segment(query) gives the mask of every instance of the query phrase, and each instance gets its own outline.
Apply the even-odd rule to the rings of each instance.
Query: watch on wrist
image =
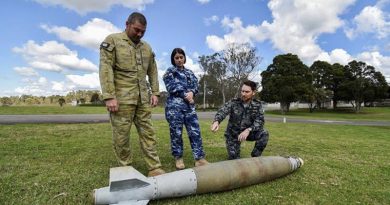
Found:
[[[252,128],[250,127],[248,128],[247,128],[250,133],[252,130]]]

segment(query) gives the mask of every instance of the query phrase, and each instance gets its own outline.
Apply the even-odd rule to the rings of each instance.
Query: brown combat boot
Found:
[[[163,169],[159,168],[155,168],[157,169],[150,170],[148,174],[148,177],[152,177],[164,174],[166,173]]]
[[[185,165],[183,159],[184,158],[177,158],[175,161],[175,165],[177,170],[180,170],[185,169]]]
[[[206,159],[202,158],[203,159],[196,160],[195,165],[195,167],[203,166],[209,164],[209,163]]]

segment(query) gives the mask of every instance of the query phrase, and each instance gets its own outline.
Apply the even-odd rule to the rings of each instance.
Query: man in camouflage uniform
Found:
[[[224,120],[227,115],[230,115],[228,124],[225,133],[226,143],[228,155],[228,159],[236,159],[240,158],[240,145],[242,141],[255,141],[255,145],[251,154],[252,157],[257,157],[261,155],[267,144],[269,136],[268,132],[263,128],[264,124],[264,112],[260,101],[254,99],[256,88],[256,83],[252,81],[245,81],[241,88],[241,98],[234,99],[224,104],[216,113],[213,124],[211,126],[211,130],[214,132],[219,129],[219,124]]]
[[[112,127],[114,152],[120,164],[124,166],[131,165],[132,160],[129,138],[130,131],[133,121],[137,129],[141,146],[149,171],[149,176],[154,176],[165,173],[159,159],[156,148],[156,138],[151,119],[151,106],[156,106],[158,101],[159,89],[157,67],[151,47],[146,42],[141,40],[146,30],[146,18],[140,13],[134,12],[127,18],[125,31],[121,33],[117,33],[107,36],[100,46],[100,82],[103,96],[107,109],[110,113],[110,119]],[[147,87],[146,74],[148,77],[152,94],[151,98]]]

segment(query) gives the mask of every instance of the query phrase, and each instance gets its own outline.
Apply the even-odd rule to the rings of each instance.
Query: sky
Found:
[[[159,71],[160,91],[166,90],[161,78],[170,64],[170,54],[173,48],[179,47],[185,50],[187,57],[186,67],[192,70],[198,76],[203,74],[198,62],[199,55],[209,55],[222,50],[230,43],[248,43],[257,49],[257,55],[262,58],[259,68],[259,72],[250,77],[258,83],[261,79],[259,73],[267,68],[275,56],[288,53],[296,54],[309,67],[316,59],[344,65],[353,60],[363,61],[373,66],[385,76],[390,84],[390,0],[253,0],[81,0],[3,0],[0,9],[0,21],[1,25],[0,40],[0,96],[19,96],[24,94],[37,96],[64,95],[69,92],[79,90],[100,90],[99,79],[99,46],[106,36],[112,33],[121,32],[125,29],[125,22],[130,13],[136,11],[143,13],[148,21],[147,30],[143,39],[151,45],[154,51]]]

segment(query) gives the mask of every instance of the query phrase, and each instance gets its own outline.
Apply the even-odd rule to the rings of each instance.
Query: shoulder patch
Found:
[[[100,45],[100,49],[102,49],[102,48],[108,51],[112,51],[114,46],[113,47],[110,43],[104,42],[103,41]]]
[[[100,46],[100,47],[104,48],[108,48],[110,44],[106,42],[102,42]]]

